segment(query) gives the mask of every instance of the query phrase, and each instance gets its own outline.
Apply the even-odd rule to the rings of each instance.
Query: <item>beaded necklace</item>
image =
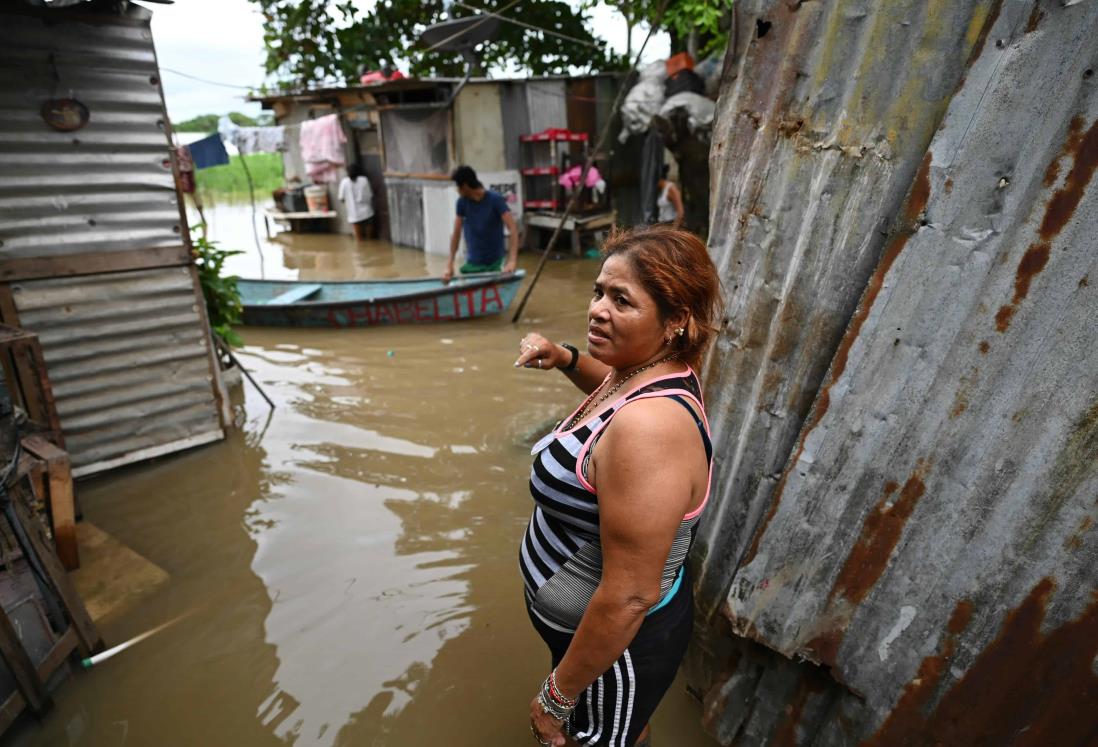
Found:
[[[671,354],[637,369],[626,376],[603,394],[597,401],[593,401],[595,397],[605,385],[605,381],[589,395],[576,415],[572,419],[565,430],[571,430],[590,413],[617,391],[631,378],[644,371],[652,368],[662,363],[676,358],[678,354]]]

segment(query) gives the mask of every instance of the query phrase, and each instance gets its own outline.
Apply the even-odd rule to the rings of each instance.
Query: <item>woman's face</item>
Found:
[[[589,306],[588,351],[594,358],[612,367],[620,369],[644,363],[666,350],[666,341],[671,324],[661,320],[657,304],[636,275],[630,262],[619,254],[606,259],[595,282],[593,295]]]

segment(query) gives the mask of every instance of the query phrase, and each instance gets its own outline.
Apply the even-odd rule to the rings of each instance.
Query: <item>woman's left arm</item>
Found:
[[[556,683],[563,695],[574,698],[618,659],[634,638],[650,608],[659,602],[661,574],[682,517],[688,512],[699,483],[707,474],[704,452],[693,421],[681,405],[663,398],[641,400],[621,409],[596,446],[592,460],[592,482],[597,481],[603,566],[601,579],[567,651],[556,670]],[[545,736],[559,737],[560,723],[543,714],[536,700],[530,704],[533,724]]]

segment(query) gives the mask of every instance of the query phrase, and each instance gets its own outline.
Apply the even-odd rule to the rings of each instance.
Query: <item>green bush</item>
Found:
[[[237,285],[238,277],[234,275],[223,275],[224,262],[228,257],[244,253],[240,251],[223,250],[205,236],[205,224],[198,224],[192,228],[192,244],[210,324],[213,331],[230,345],[236,347],[243,345],[243,341],[232,327],[242,322],[242,306],[240,293]]]

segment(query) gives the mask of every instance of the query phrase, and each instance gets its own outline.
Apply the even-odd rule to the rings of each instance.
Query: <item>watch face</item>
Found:
[[[42,118],[53,129],[63,132],[69,132],[77,130],[85,126],[89,120],[90,113],[86,105],[72,97],[62,99],[52,99],[43,103],[40,112]]]

